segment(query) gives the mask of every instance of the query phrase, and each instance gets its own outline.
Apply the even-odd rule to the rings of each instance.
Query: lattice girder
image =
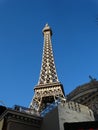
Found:
[[[44,41],[43,54],[42,61],[42,65],[40,73],[39,81],[38,84],[43,84],[55,82],[58,82],[58,79],[55,65],[54,60],[52,47],[51,40],[51,30],[49,26],[47,25],[46,25],[43,32],[44,34]]]
[[[43,30],[44,38],[44,44],[43,49],[42,62],[40,74],[38,84],[35,88],[34,91],[34,96],[31,102],[30,107],[35,109],[40,112],[45,108],[46,108],[48,104],[52,103],[58,99],[59,97],[63,97],[64,99],[64,92],[63,87],[60,83],[58,79],[58,78],[55,65],[54,60],[54,58],[53,53],[51,40],[52,32],[51,28],[50,28],[47,23]]]
[[[63,97],[64,99],[64,94],[62,93],[64,93],[62,85],[59,83],[55,83],[57,84],[49,84],[45,86],[39,86],[35,88],[35,95],[32,102],[31,107],[32,105],[34,109],[35,108],[37,111],[41,111],[47,107],[48,104],[49,106],[49,104],[54,102],[55,101],[59,99],[59,97]]]

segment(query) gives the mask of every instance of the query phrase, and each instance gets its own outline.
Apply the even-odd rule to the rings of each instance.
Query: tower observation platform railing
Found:
[[[38,112],[33,109],[21,106],[17,105],[14,105],[12,109],[20,112],[32,115],[39,116],[40,116],[39,112]]]

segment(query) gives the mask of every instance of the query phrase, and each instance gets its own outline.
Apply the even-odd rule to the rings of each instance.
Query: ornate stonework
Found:
[[[94,111],[95,115],[97,114],[96,118],[97,117],[98,119],[98,81],[92,81],[89,83],[85,84],[78,87],[69,94],[68,93],[67,98],[68,102],[70,100],[77,102],[86,106],[87,106]]]
[[[34,129],[35,130],[39,130],[41,127],[42,122],[42,118],[41,117],[34,114],[27,113],[26,111],[22,111],[17,109],[7,108],[6,109],[0,116],[0,123],[1,123],[3,123],[1,124],[0,125],[0,129],[1,128],[1,125],[2,125],[2,129],[1,130],[30,130]]]

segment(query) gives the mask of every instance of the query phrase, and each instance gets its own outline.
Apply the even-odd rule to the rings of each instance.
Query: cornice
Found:
[[[41,126],[42,117],[40,117],[38,116],[25,113],[10,109],[7,109],[0,117],[0,121],[2,118],[6,119],[7,122],[13,122],[24,123],[29,125],[33,125],[39,127]]]

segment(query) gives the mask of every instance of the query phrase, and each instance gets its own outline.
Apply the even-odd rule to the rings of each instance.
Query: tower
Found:
[[[54,60],[53,52],[52,47],[51,39],[52,35],[52,31],[48,24],[46,24],[42,31],[43,31],[44,39],[43,53],[42,58],[42,62],[40,74],[38,84],[39,85],[35,86],[34,91],[34,96],[31,102],[30,107],[35,109],[40,112],[47,107],[47,105],[52,103],[58,99],[59,98],[65,97],[64,96],[64,92],[62,84],[59,82],[57,74],[55,65]]]

